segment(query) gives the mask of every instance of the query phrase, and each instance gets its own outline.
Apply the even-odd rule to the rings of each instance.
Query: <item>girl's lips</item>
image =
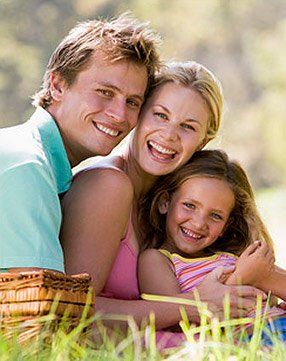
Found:
[[[195,240],[196,241],[197,241],[201,240],[204,236],[197,233],[193,232],[190,230],[184,227],[180,227],[181,231],[183,234],[184,235]]]

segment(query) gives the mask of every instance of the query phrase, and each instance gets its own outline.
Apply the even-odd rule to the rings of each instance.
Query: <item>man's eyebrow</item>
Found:
[[[98,82],[98,84],[106,87],[110,88],[119,92],[121,92],[121,89],[115,85],[107,82],[101,81],[103,82]],[[138,94],[132,94],[129,96],[134,97],[138,98],[141,102],[144,102],[144,95],[142,96]]]

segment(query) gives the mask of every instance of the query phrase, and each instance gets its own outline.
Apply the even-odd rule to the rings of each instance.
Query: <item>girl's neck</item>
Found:
[[[171,253],[175,253],[181,256],[182,257],[191,259],[211,256],[215,253],[210,252],[205,249],[203,249],[195,253],[190,254],[186,253],[183,252],[176,247],[173,242],[167,241],[168,242],[164,242],[163,245],[159,248],[166,250]]]

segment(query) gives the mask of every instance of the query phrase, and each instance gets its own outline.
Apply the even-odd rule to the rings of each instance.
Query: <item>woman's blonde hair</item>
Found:
[[[219,81],[211,71],[204,66],[194,61],[187,61],[185,62],[171,62],[162,67],[156,75],[154,83],[150,90],[150,96],[159,87],[169,82],[174,82],[193,89],[200,94],[205,101],[209,109],[210,113],[206,137],[208,141],[214,138],[216,135],[220,126],[222,116],[223,100],[222,88]]]
[[[218,150],[203,150],[195,153],[188,163],[179,169],[168,175],[159,178],[157,182],[141,201],[139,217],[140,233],[142,244],[142,248],[159,248],[166,239],[166,215],[162,215],[159,211],[159,205],[163,198],[171,199],[172,196],[186,180],[195,177],[205,177],[219,179],[225,181],[230,187],[233,192],[235,199],[235,204],[230,215],[223,235],[217,239],[214,243],[205,249],[206,254],[212,254],[218,251],[226,251],[234,254],[239,255],[244,251],[246,247],[256,240],[262,240],[272,246],[272,240],[258,212],[256,205],[252,188],[246,173],[238,162],[229,160],[225,152]]]

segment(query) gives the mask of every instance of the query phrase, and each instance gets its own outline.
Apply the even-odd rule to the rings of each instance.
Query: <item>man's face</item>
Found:
[[[91,60],[89,67],[78,74],[73,84],[69,86],[57,75],[53,75],[51,80],[52,86],[53,103],[47,110],[53,115],[60,129],[69,159],[73,166],[91,156],[109,154],[116,145],[135,127],[143,100],[147,84],[147,74],[146,67],[129,61],[110,62],[104,59],[102,53],[97,52]]]

